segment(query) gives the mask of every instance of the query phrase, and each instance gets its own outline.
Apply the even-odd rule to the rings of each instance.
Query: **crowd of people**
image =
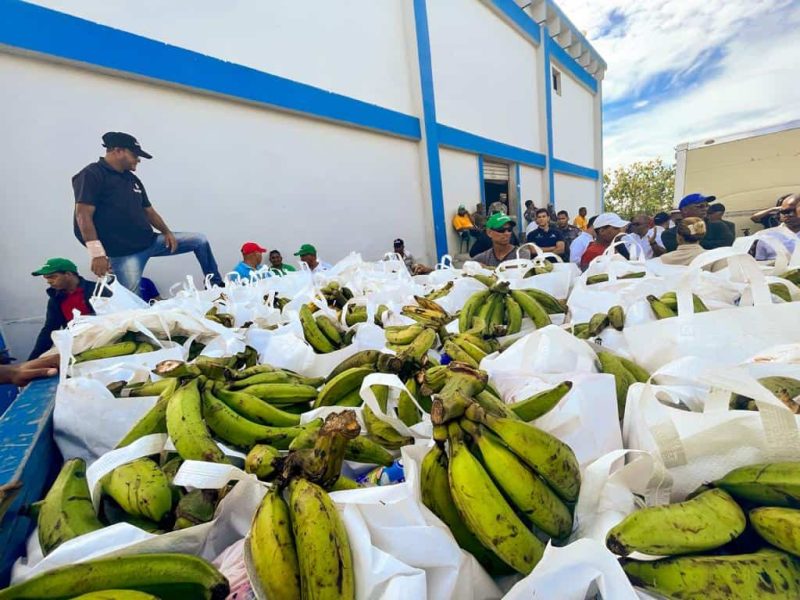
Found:
[[[628,222],[611,211],[588,218],[586,207],[581,207],[572,222],[566,210],[555,211],[553,207],[537,208],[530,199],[525,204],[524,243],[519,240],[516,220],[507,214],[508,199],[503,197],[486,208],[480,202],[472,214],[462,204],[451,222],[458,235],[470,243],[470,258],[491,268],[513,258],[530,258],[537,248],[554,260],[571,261],[585,270],[591,261],[611,248],[626,257],[658,258],[666,264],[686,265],[704,251],[734,244],[735,226],[724,219],[725,207],[713,197],[695,193],[684,197],[675,211],[636,215]],[[173,232],[152,205],[140,179],[134,173],[140,160],[152,158],[129,133],[109,132],[101,136],[106,155],[82,169],[72,179],[75,200],[74,235],[88,250],[91,271],[99,278],[111,272],[122,286],[148,300],[160,298],[153,282],[142,275],[150,258],[193,252],[203,272],[213,285],[225,285],[210,245],[203,233]],[[29,360],[37,359],[52,346],[51,333],[65,326],[77,314],[93,314],[91,300],[96,284],[83,278],[72,260],[53,258],[31,274],[45,279],[49,298],[45,321]],[[776,241],[793,252],[800,229],[800,193],[781,197],[774,207],[754,213],[752,220],[776,231]],[[285,263],[279,249],[270,251],[253,241],[241,245],[242,260],[231,269],[232,278],[250,278],[283,275],[297,269]],[[312,273],[330,269],[332,265],[319,259],[316,247],[306,242],[294,254]],[[26,373],[50,372],[54,365],[25,364],[1,368],[1,379],[20,382]],[[403,239],[394,239],[393,250],[412,274],[426,274],[433,269],[417,261],[405,248]],[[770,244],[759,242],[750,250],[757,260],[773,260],[776,252]]]
[[[482,228],[476,225],[476,216],[483,216],[482,203],[471,216],[461,204],[452,225],[460,235],[468,235],[474,239],[469,252],[471,258],[487,266],[494,266],[514,258],[530,258],[534,246],[551,256],[547,259],[576,263],[583,271],[596,258],[613,246],[613,250],[627,258],[660,259],[664,264],[687,265],[700,254],[708,250],[733,245],[736,235],[735,224],[724,219],[726,207],[713,196],[693,193],[682,198],[677,209],[652,215],[637,214],[629,222],[611,211],[587,218],[587,209],[582,206],[571,223],[568,211],[555,211],[553,207],[537,208],[532,201],[526,201],[523,216],[526,222],[525,240],[522,244],[516,236],[517,222],[507,215],[503,205],[490,213]],[[750,218],[760,224],[766,229],[775,228],[775,237],[791,254],[794,250],[800,230],[800,194],[787,194],[778,199],[775,207],[759,211]],[[759,241],[749,251],[758,260],[772,260],[776,254],[771,244]]]

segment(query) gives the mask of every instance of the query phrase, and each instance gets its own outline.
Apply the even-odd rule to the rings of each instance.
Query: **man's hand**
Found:
[[[96,257],[92,259],[91,266],[91,270],[96,276],[101,277],[105,276],[109,272],[110,266],[109,259],[106,257]]]
[[[176,252],[178,248],[178,243],[173,233],[172,232],[168,232],[164,234],[165,238],[165,244],[170,251],[172,253]]]
[[[0,383],[9,383],[22,387],[26,385],[32,380],[40,378],[53,376],[58,373],[59,355],[55,354],[14,365],[4,365],[0,367]]]

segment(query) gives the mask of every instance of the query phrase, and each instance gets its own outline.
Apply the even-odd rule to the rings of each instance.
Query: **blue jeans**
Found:
[[[219,273],[217,264],[206,236],[201,233],[179,232],[173,232],[178,244],[177,250],[172,254],[165,242],[165,236],[161,234],[157,235],[151,246],[139,252],[129,255],[109,258],[110,264],[114,274],[121,285],[138,295],[140,283],[145,265],[150,258],[194,252],[202,270],[205,275],[212,275],[211,283],[222,284],[222,279]]]

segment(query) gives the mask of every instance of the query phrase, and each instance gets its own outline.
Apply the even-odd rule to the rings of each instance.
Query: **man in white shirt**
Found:
[[[642,255],[646,259],[650,259],[654,257],[654,246],[656,246],[655,235],[650,233],[649,224],[649,217],[644,214],[638,214],[630,221],[629,232],[623,238],[632,257],[637,254]],[[631,250],[634,246],[638,248],[638,253]]]
[[[328,270],[333,266],[328,263],[317,259],[317,250],[312,244],[303,244],[298,251],[293,254],[299,257],[300,261],[304,262],[312,272],[319,272]]]
[[[570,262],[574,263],[580,266],[581,259],[588,245],[593,241],[595,236],[593,227],[596,217],[595,215],[588,220],[587,229],[581,232],[572,242],[570,246]]]
[[[800,233],[800,194],[794,194],[784,198],[781,204],[779,213],[781,221],[781,226],[769,229],[768,234],[774,237],[781,242],[790,254],[793,252],[797,244]],[[755,258],[760,261],[767,260],[771,260],[776,257],[776,253],[771,246],[766,243],[759,241],[757,244]]]

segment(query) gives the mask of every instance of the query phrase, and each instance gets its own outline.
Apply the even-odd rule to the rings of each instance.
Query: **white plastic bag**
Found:
[[[119,523],[65,542],[45,557],[41,555],[35,530],[29,540],[27,557],[18,559],[12,570],[12,583],[17,583],[60,566],[107,556],[168,552],[192,554],[211,560],[235,541],[244,537],[249,529],[252,517],[259,505],[266,489],[263,483],[233,466],[187,461],[181,467],[174,481],[176,485],[206,489],[219,489],[231,481],[238,482],[218,505],[212,521],[184,529],[157,535],[148,533],[127,523]],[[98,499],[98,481],[103,474],[121,462],[110,459],[104,468],[87,468],[87,478],[96,504]],[[152,453],[154,445],[143,443],[139,456],[146,456]],[[128,451],[128,461],[137,458],[129,446],[115,452]]]
[[[108,275],[98,280],[90,302],[96,314],[100,315],[127,310],[147,308],[149,304],[136,294],[119,284],[117,278],[112,275]],[[111,296],[105,296],[101,294],[105,291],[111,291]]]
[[[667,374],[672,370],[693,381],[694,387],[645,384],[634,384],[629,388],[623,429],[624,447],[651,452],[663,462],[673,480],[672,499],[680,501],[700,485],[720,478],[734,468],[757,463],[784,460],[800,460],[800,436],[798,432],[798,417],[791,412],[751,375],[746,367],[709,368],[697,359],[684,358],[682,362],[666,367]],[[759,411],[729,410],[730,392],[743,394],[755,400]],[[693,399],[699,412],[677,408],[674,403],[683,393],[691,404]],[[663,380],[662,371],[653,374],[654,381]],[[700,363],[696,373],[692,373],[692,362]]]
[[[652,371],[682,356],[692,356],[711,359],[722,365],[735,364],[764,349],[778,344],[794,342],[800,338],[800,305],[793,303],[774,304],[767,283],[756,262],[748,255],[736,255],[728,248],[719,248],[698,256],[678,282],[676,292],[678,300],[678,316],[627,328],[623,332],[632,354],[643,367]],[[746,277],[752,288],[753,306],[730,308],[694,314],[692,299],[692,286],[704,266],[722,258],[728,258]]]

